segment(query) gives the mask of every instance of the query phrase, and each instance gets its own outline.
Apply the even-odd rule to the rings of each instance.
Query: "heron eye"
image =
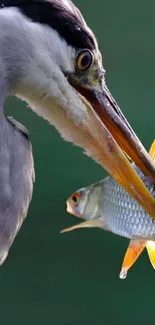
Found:
[[[89,69],[93,61],[93,54],[88,50],[83,50],[82,52],[81,50],[77,57],[76,62],[76,68],[80,71],[85,71]]]
[[[81,197],[79,193],[73,193],[72,196],[72,201],[75,203],[73,204],[78,204],[80,200]]]

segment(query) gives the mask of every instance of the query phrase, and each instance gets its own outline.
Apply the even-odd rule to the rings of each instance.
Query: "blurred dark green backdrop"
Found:
[[[14,99],[9,99],[6,106],[7,113],[12,115],[29,129],[34,152],[36,175],[33,199],[30,208],[28,217],[21,229],[13,245],[8,258],[4,265],[0,270],[0,324],[33,325],[81,325],[118,324],[122,325],[141,324],[154,324],[154,314],[155,272],[149,262],[146,251],[131,270],[126,280],[120,280],[118,276],[122,260],[129,241],[97,229],[87,230],[81,230],[68,234],[60,235],[60,229],[73,224],[77,220],[66,213],[65,201],[69,194],[78,188],[103,178],[106,174],[102,168],[83,154],[81,150],[63,141],[55,130],[45,121],[38,117],[21,102]],[[147,149],[148,149],[155,136],[155,21],[155,2],[151,1],[95,0],[76,0],[75,2],[83,13],[88,23],[95,33],[98,39],[103,58],[108,86],[134,129]]]

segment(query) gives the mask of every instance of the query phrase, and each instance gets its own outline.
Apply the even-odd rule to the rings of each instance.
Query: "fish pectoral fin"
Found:
[[[89,220],[78,224],[65,229],[61,231],[61,233],[68,232],[72,231],[76,229],[83,228],[99,227],[103,226],[102,225],[102,224],[101,220],[97,219],[93,220]]]
[[[155,140],[154,140],[150,148],[149,152],[149,156],[150,156],[152,161],[155,163]]]
[[[121,271],[119,276],[121,279],[125,279],[127,275],[128,270],[129,270],[136,261],[137,259],[144,249],[146,245],[146,241],[131,239],[127,250],[123,261]]]
[[[155,242],[153,241],[147,241],[147,242],[146,246],[149,258],[152,265],[155,270]]]

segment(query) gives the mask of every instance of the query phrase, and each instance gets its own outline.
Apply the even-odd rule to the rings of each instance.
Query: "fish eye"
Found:
[[[81,197],[79,193],[73,193],[71,197],[72,201],[76,204],[78,204],[80,200],[80,196]]]
[[[78,53],[76,60],[76,69],[82,72],[83,72],[89,69],[93,62],[93,53],[89,50],[83,50],[79,52]]]

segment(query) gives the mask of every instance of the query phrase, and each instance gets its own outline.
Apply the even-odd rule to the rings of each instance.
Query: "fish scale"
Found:
[[[116,181],[112,177],[108,177],[100,183],[101,188],[100,192],[101,212],[101,219],[103,218],[106,225],[110,231],[121,236],[129,238],[136,237],[155,240],[155,222],[150,215],[148,215],[145,211]],[[147,178],[145,178],[141,171],[138,170],[136,166],[132,164],[137,173],[141,178],[144,182],[151,194],[155,197],[155,191],[154,186],[149,184]]]

